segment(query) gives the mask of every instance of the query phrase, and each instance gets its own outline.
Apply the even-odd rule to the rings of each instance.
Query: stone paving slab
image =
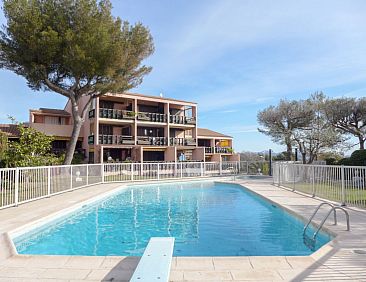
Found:
[[[266,257],[173,257],[170,280],[175,282],[188,281],[366,281],[366,255],[356,254],[353,249],[366,250],[366,211],[354,209],[347,209],[351,217],[351,232],[344,231],[345,227],[344,219],[340,214],[338,226],[333,226],[330,220],[326,223],[326,228],[338,234],[337,238],[312,255],[295,257],[288,256]],[[47,256],[17,255],[4,260],[0,260],[0,282],[5,281],[46,281],[74,282],[81,281],[129,281],[139,261],[139,257],[93,257],[71,256]],[[16,208],[0,210],[0,232],[9,231],[53,213],[94,197],[101,194],[118,188],[122,184],[97,185],[22,205]],[[268,181],[236,181],[254,192],[270,200],[303,218],[308,218],[321,201],[291,191],[273,186]],[[319,220],[326,213],[325,209],[319,213]]]

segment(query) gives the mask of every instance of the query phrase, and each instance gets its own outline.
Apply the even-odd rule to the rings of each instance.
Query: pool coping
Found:
[[[75,211],[86,205],[90,205],[95,203],[123,190],[130,186],[137,186],[153,184],[181,182],[183,181],[180,179],[172,180],[166,179],[168,180],[152,181],[144,182],[122,183],[117,187],[109,191],[102,193],[87,200],[76,203],[69,207],[50,214],[38,220],[28,223],[9,231],[8,232],[12,238],[20,236],[30,230],[34,229],[50,222]],[[219,179],[217,178],[191,178],[192,181],[210,181],[234,184],[238,185],[252,193],[282,208],[286,211],[295,216],[304,222],[308,219],[294,210],[261,194],[253,189],[249,187],[248,183],[243,183],[236,181],[227,180],[227,176]],[[307,256],[290,256],[299,258],[304,257],[311,257],[317,262],[324,254],[328,253],[335,248],[334,242],[343,237],[339,232],[332,230],[326,226],[322,227],[329,233],[335,236],[331,241],[324,245],[318,250]],[[209,258],[207,257],[183,257],[188,259],[201,258]],[[233,258],[233,257],[215,257],[229,260]],[[284,257],[282,256],[265,256],[262,258],[271,257]],[[236,258],[249,258],[246,256],[234,257]],[[20,257],[25,255],[14,255]],[[280,187],[281,190],[287,190]],[[262,185],[270,185],[266,183]],[[319,198],[315,200],[321,201]],[[251,180],[255,182],[257,180]]]

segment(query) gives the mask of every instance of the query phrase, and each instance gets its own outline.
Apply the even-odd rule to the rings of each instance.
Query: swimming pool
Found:
[[[329,241],[331,237],[325,233],[319,233],[315,246],[309,247],[304,242],[302,234],[304,222],[239,185],[206,181],[194,182],[140,185],[129,186],[113,195],[81,209],[71,214],[26,233],[14,239],[18,253],[25,254],[72,255],[103,256],[108,255],[141,256],[151,236],[158,237],[171,236],[175,237],[174,256],[223,256],[308,255]]]

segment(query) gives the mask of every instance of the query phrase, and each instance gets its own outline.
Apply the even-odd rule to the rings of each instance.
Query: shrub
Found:
[[[337,162],[337,165],[351,165],[351,161],[350,158],[343,158]]]
[[[366,150],[364,149],[360,149],[362,150],[355,150],[351,155],[350,159],[351,165],[360,166],[366,166]]]

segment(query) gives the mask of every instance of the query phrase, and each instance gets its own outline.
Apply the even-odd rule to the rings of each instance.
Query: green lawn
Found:
[[[342,202],[342,189],[341,185],[331,185],[323,184],[321,185],[315,185],[315,196],[327,199],[338,202]],[[346,204],[362,207],[366,207],[366,190],[359,189],[355,188],[345,188],[345,194]],[[295,190],[303,192],[312,195],[313,193],[313,185],[310,183],[295,183]],[[294,184],[288,184],[284,186],[292,189]]]

